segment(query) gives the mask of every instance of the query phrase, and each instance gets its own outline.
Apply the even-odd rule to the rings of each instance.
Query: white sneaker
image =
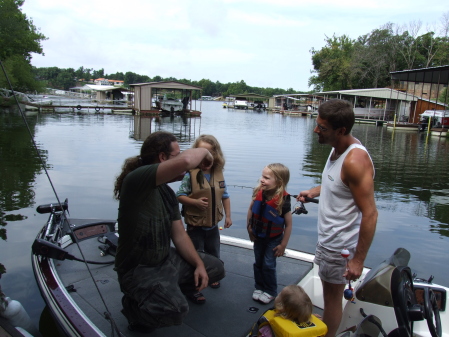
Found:
[[[269,294],[265,292],[263,292],[260,296],[258,300],[263,303],[266,304],[270,303],[274,298],[274,296],[272,296]],[[254,299],[254,294],[253,297]]]
[[[260,298],[260,297],[263,293],[263,291],[259,290],[255,289],[257,290],[254,290],[252,297],[254,301],[255,299],[257,302]]]

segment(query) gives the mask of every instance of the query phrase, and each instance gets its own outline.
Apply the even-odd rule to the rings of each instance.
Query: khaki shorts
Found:
[[[341,256],[341,252],[336,252],[325,248],[318,244],[316,246],[316,251],[314,261],[319,267],[319,275],[322,280],[334,284],[347,284],[348,282],[343,276],[346,271],[347,260]],[[348,259],[352,259],[354,255],[355,248],[349,248],[350,255]]]

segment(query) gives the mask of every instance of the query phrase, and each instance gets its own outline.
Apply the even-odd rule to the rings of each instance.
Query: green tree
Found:
[[[440,93],[438,97],[438,101],[441,102],[445,104],[449,104],[449,93],[447,89],[449,88],[445,87],[440,91]]]
[[[388,85],[390,80],[390,72],[395,71],[398,66],[399,59],[402,55],[399,53],[400,43],[400,38],[393,33],[393,24],[389,23],[379,29],[375,29],[370,33],[362,36],[358,38],[354,46],[354,52],[352,56],[351,63],[352,84],[354,88],[371,88],[384,87]]]
[[[312,85],[319,90],[329,90],[348,89],[352,88],[351,79],[351,60],[355,41],[344,35],[340,37],[334,35],[330,38],[326,37],[326,45],[320,50],[315,50],[313,47],[311,51],[312,57],[312,61],[315,75],[312,76],[309,80],[309,86]]]
[[[32,20],[22,13],[20,8],[23,4],[25,0],[0,0],[0,60],[8,65],[8,72],[14,74],[10,75],[15,78],[16,89],[22,91],[35,90],[41,86],[32,79],[31,53],[43,54],[41,43],[46,38],[34,25]],[[0,87],[7,87],[7,83],[4,75],[0,75]]]
[[[95,70],[94,69],[93,74],[94,79],[99,78],[105,78],[104,70],[103,68],[99,70]]]

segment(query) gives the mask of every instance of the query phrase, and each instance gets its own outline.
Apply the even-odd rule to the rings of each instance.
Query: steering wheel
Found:
[[[427,321],[427,324],[432,337],[442,337],[442,332],[441,321],[438,306],[434,292],[429,287],[424,287],[424,315]]]

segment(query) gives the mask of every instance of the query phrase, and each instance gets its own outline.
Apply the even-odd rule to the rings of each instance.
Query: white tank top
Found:
[[[369,154],[365,147],[359,144],[351,144],[341,156],[332,162],[330,159],[334,150],[331,151],[322,174],[322,181],[319,202],[318,225],[318,243],[322,246],[333,251],[339,251],[344,248],[353,248],[357,245],[362,214],[356,205],[351,193],[349,187],[345,185],[341,179],[341,171],[343,163],[348,153],[355,148],[361,149],[365,151]],[[372,160],[370,156],[371,164]]]

